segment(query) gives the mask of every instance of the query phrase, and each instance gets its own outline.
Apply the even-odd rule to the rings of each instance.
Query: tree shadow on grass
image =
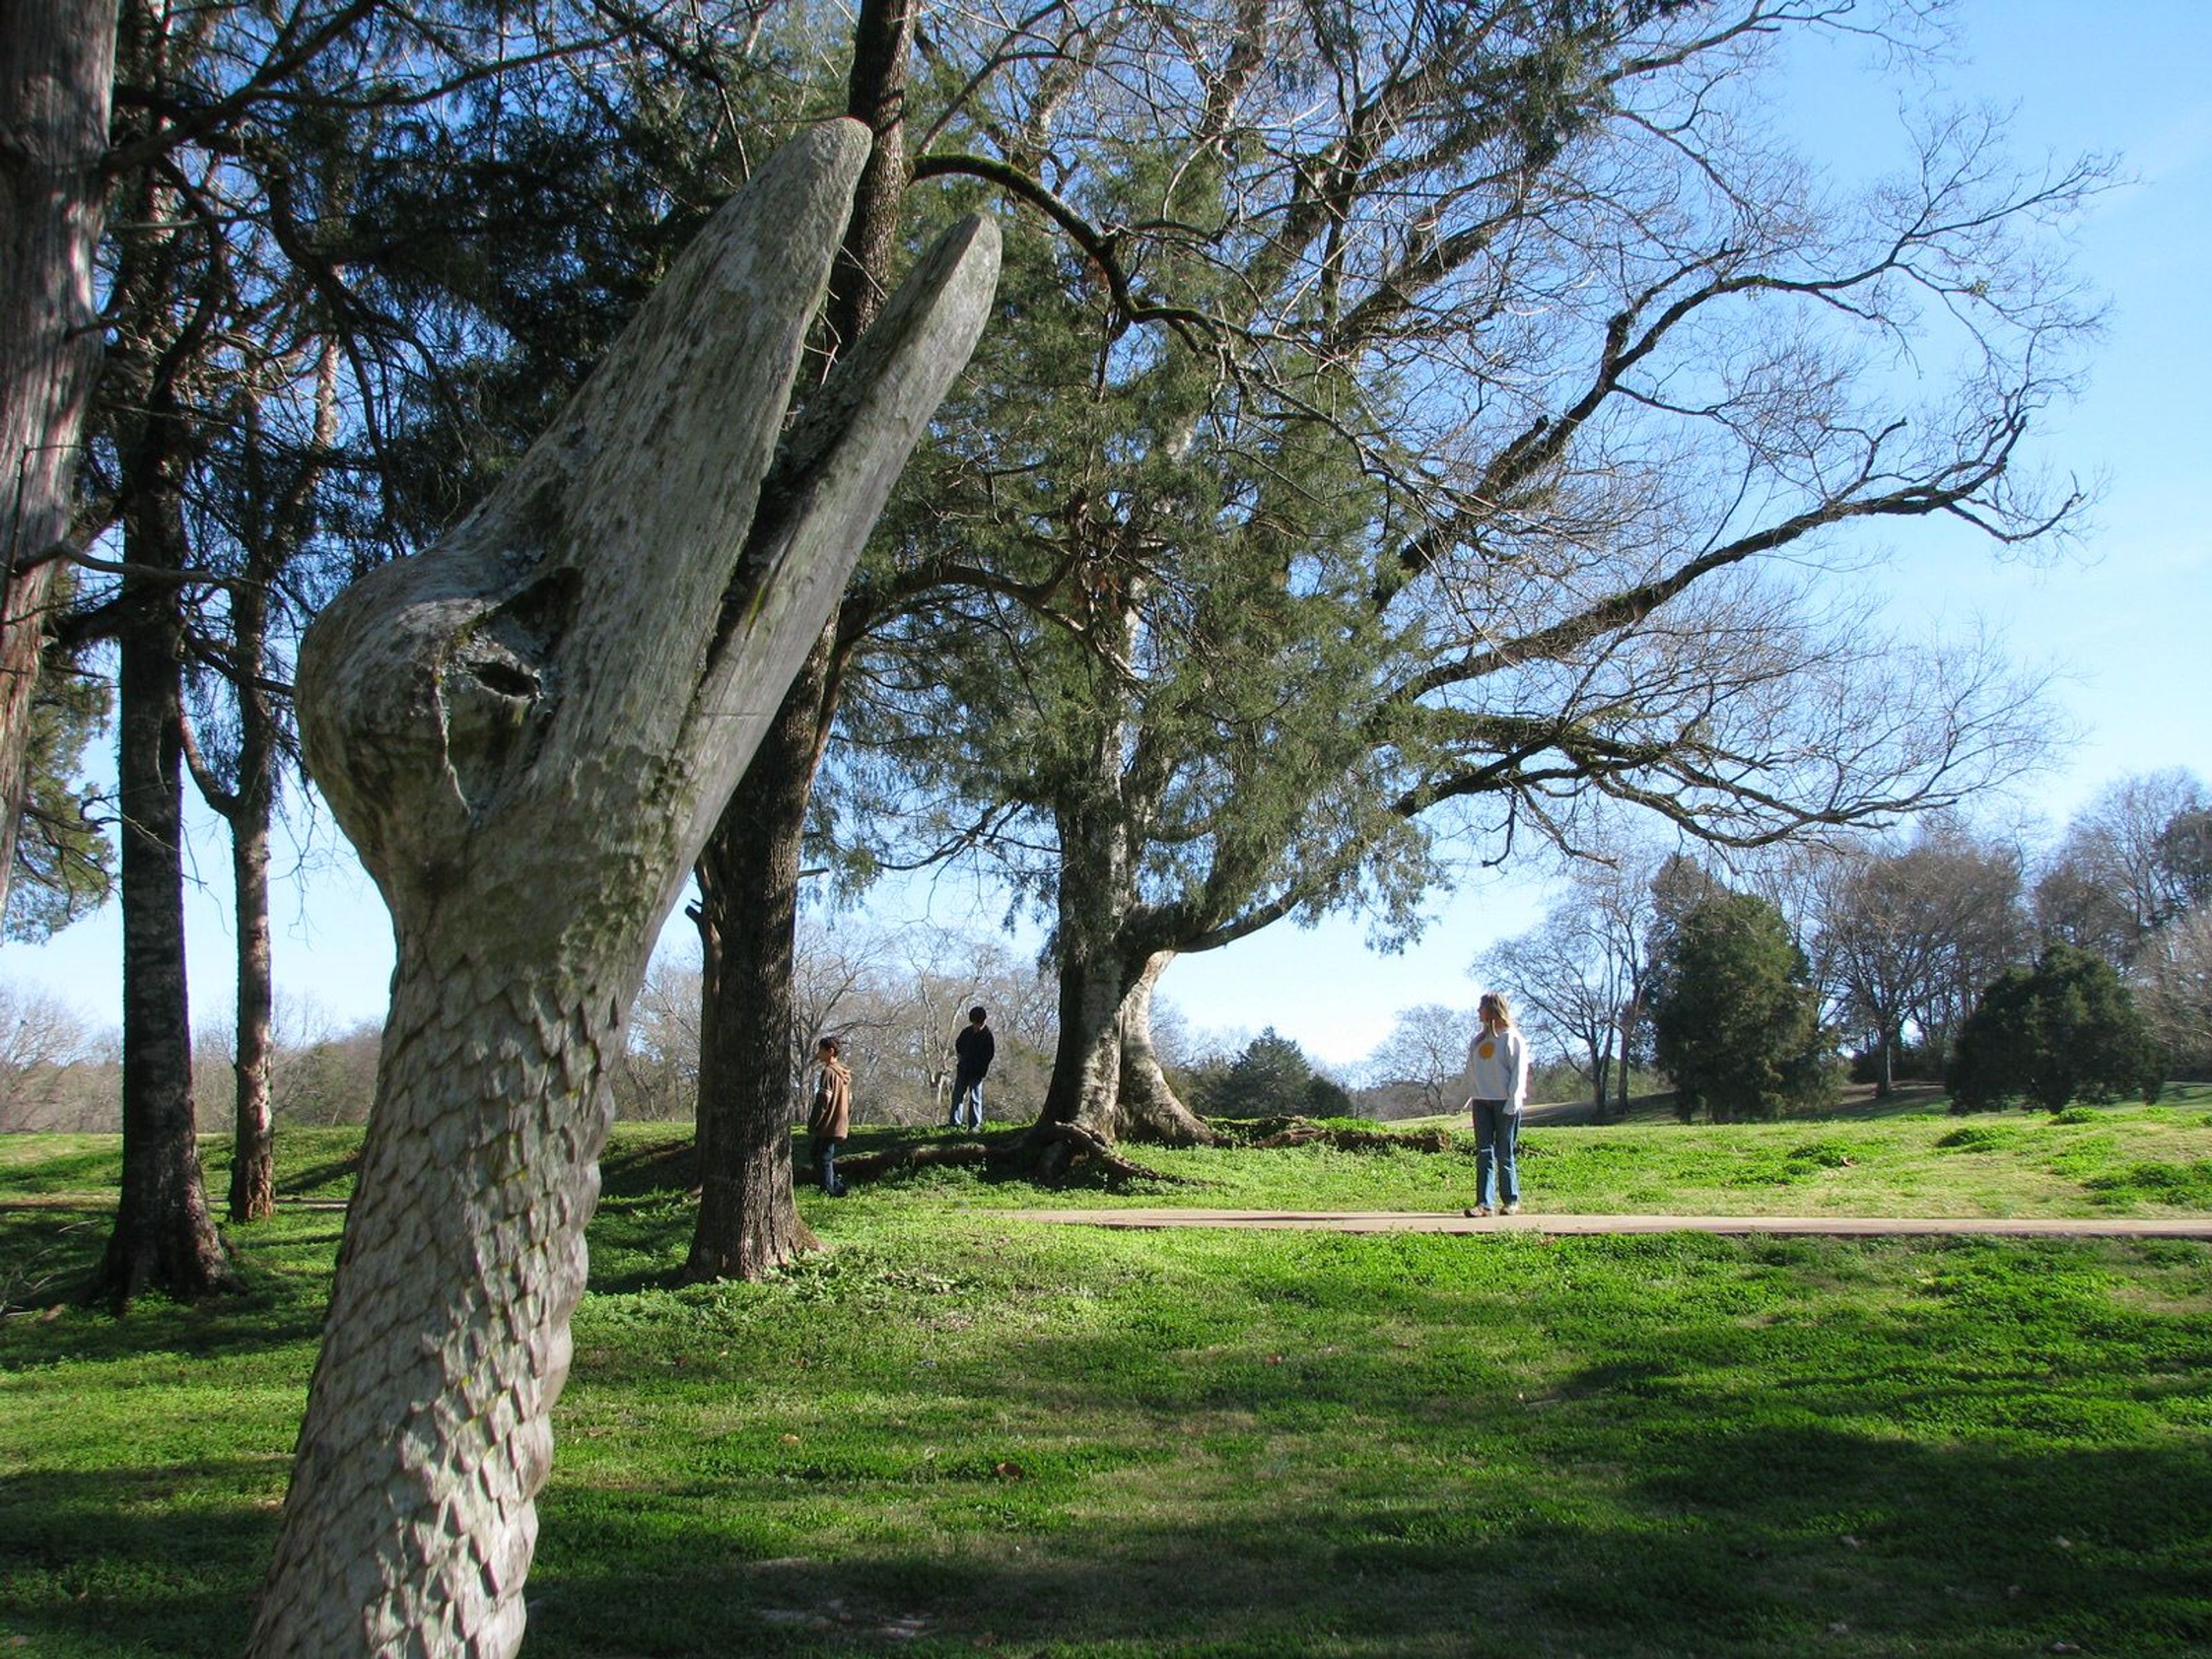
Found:
[[[2198,1438],[2130,1435],[2124,1413],[2154,1379],[2090,1387],[2047,1375],[2033,1336],[1976,1331],[1986,1311],[1944,1301],[1840,1310],[1804,1334],[1744,1322],[1741,1278],[1711,1273],[1710,1303],[1680,1297],[1642,1333],[1613,1329],[1617,1358],[1523,1375],[1528,1355],[1572,1351],[1566,1287],[1552,1301],[1508,1284],[1493,1308],[1455,1285],[1316,1270],[1331,1249],[1250,1259],[1249,1297],[1200,1307],[1132,1308],[1128,1322],[967,1351],[947,1346],[905,1372],[872,1376],[841,1421],[787,1437],[763,1349],[684,1384],[696,1404],[698,1423],[672,1450],[556,1461],[525,1653],[546,1658],[977,1652],[1261,1659],[1581,1654],[1634,1659],[2048,1651],[2199,1656],[2212,1649],[2212,1453]],[[274,1527],[268,1463],[246,1459],[93,1474],[29,1471],[0,1484],[0,1625],[45,1647],[89,1653],[233,1653]],[[639,1398],[620,1370],[582,1358],[566,1413],[623,1434],[623,1412]],[[1610,1255],[1762,1267],[1764,1258],[1725,1243],[1608,1249]],[[1518,1348],[1484,1346],[1470,1315],[1562,1327]],[[1298,1341],[1302,1322],[1340,1333],[1349,1297],[1367,1302],[1372,1340]],[[2037,1408],[2035,1434],[2081,1437],[2031,1455],[2014,1450],[2017,1412]],[[1395,1324],[1444,1334],[1415,1353],[1388,1340]],[[890,1340],[902,1305],[868,1304],[877,1340]],[[2140,1352],[2108,1333],[2100,1351],[2116,1369]],[[665,1388],[656,1410],[679,1417],[696,1408]],[[1618,1326],[1622,1316],[1602,1304],[1581,1316]],[[1278,1297],[1282,1283],[1309,1280],[1301,1299]]]
[[[0,1325],[0,1366],[14,1357],[40,1358],[61,1345],[72,1358],[112,1361],[156,1350],[205,1358],[277,1348],[318,1338],[324,1321],[329,1287],[328,1264],[341,1237],[338,1225],[229,1235],[242,1288],[182,1305],[155,1294],[140,1297],[123,1316],[82,1305],[82,1289],[98,1266],[113,1224],[110,1213],[90,1217],[20,1211],[0,1215],[0,1289],[10,1316]],[[283,1258],[301,1252],[321,1257],[324,1271],[303,1274],[293,1270]],[[68,1320],[63,1335],[48,1322]]]
[[[603,1153],[599,1167],[601,1202],[685,1194],[698,1186],[696,1140],[687,1133],[672,1138],[611,1142]]]
[[[276,1514],[273,1498],[238,1496],[281,1481],[285,1460],[231,1459],[98,1472],[30,1471],[0,1480],[0,1639],[11,1638],[21,1652],[179,1656],[179,1659],[230,1659],[244,1646],[251,1604],[275,1541]]]
[[[1165,1655],[1249,1659],[1297,1655],[1476,1656],[1578,1652],[1623,1659],[1796,1654],[1967,1656],[2073,1648],[2139,1656],[2202,1654],[2212,1639],[2201,1460],[2137,1450],[2084,1450],[2030,1461],[1838,1435],[1826,1445],[1722,1432],[1702,1458],[1634,1483],[1626,1502],[1582,1520],[1517,1476],[1471,1470],[1407,1489],[1327,1498],[1243,1492],[1180,1520],[1121,1516],[1092,1530],[1038,1516],[952,1539],[837,1545],[836,1556],[764,1553],[773,1517],[804,1540],[811,1493],[637,1490],[547,1506],[525,1653],[549,1659],[866,1652]],[[270,1504],[234,1494],[270,1484],[266,1464],[234,1459],[128,1471],[18,1474],[0,1487],[0,1631],[39,1650],[210,1657],[236,1653],[276,1522]],[[982,1468],[943,1482],[943,1503],[994,1504],[1005,1484]],[[834,1496],[865,1504],[865,1487]]]
[[[303,1167],[277,1166],[273,1190],[279,1202],[331,1195],[331,1189],[343,1188],[349,1192],[358,1177],[362,1159],[357,1151],[349,1156]]]
[[[1899,1655],[1959,1659],[2048,1650],[2171,1656],[2212,1652],[2212,1448],[2175,1431],[2203,1401],[2188,1326],[2092,1310],[2100,1376],[2070,1375],[2053,1343],[2110,1251],[2065,1249],[1830,1249],[1681,1238],[1577,1244],[1518,1274],[1460,1252],[1458,1272],[1502,1275],[1494,1292],[1418,1274],[1437,1249],[1322,1240],[1231,1259],[1189,1241],[1132,1258],[1132,1266],[1242,1275],[1229,1296],[1140,1298],[1075,1335],[1035,1326],[975,1350],[923,1343],[910,1370],[881,1367],[823,1416],[762,1365],[716,1380],[713,1338],[676,1358],[714,1425],[679,1452],[681,1475],[655,1474],[653,1451],[611,1483],[557,1473],[547,1507],[532,1652],[563,1655],[1011,1651],[1043,1655]],[[1788,1320],[1811,1272],[1864,1269],[1933,1287]],[[1685,1283],[1654,1308],[1633,1273],[1612,1297],[1568,1279],[1601,1261],[1675,1273]],[[930,1308],[890,1299],[889,1279],[845,1287],[883,1344]],[[599,1425],[617,1420],[590,1394],[636,1379],[580,1360],[575,1403]],[[2000,1316],[1990,1297],[2029,1287],[2057,1313],[2047,1328]],[[1328,1273],[1329,1261],[1390,1249],[1407,1271]],[[786,1364],[834,1364],[817,1331],[793,1333]]]
[[[2130,1655],[2202,1654],[2212,1639],[2212,1585],[2201,1554],[2205,1501],[2148,1498],[2203,1480],[2203,1460],[2140,1451],[2081,1451],[2027,1461],[1843,1435],[1810,1458],[1801,1443],[1723,1435],[1705,1462],[1638,1484],[1603,1515],[1581,1518],[1540,1485],[1474,1470],[1401,1491],[1326,1498],[1240,1493],[1186,1521],[1119,1517],[1091,1532],[1042,1521],[946,1542],[838,1543],[835,1557],[752,1554],[761,1512],[738,1495],[629,1494],[658,1520],[550,1506],[533,1596],[532,1652],[545,1656],[823,1654],[865,1650],[1247,1656],[1583,1654],[1615,1656],[1828,1654],[1967,1656],[2073,1649]],[[977,1504],[994,1502],[994,1483],[982,1474],[969,1482]],[[1838,1504],[1864,1518],[1838,1528]]]

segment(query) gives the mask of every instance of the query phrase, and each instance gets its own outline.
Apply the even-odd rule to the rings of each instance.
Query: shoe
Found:
[[[1462,1212],[1463,1216],[1469,1218],[1488,1218],[1492,1213],[1492,1209],[1488,1205],[1465,1207]]]
[[[1521,1204],[1517,1201],[1509,1202],[1504,1206],[1502,1212],[1506,1215],[1517,1215],[1521,1211]]]

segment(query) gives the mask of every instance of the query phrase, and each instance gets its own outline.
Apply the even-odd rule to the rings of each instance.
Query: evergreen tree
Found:
[[[2077,947],[2060,943],[2047,949],[2033,968],[2010,969],[1987,988],[1960,1032],[1946,1080],[1956,1111],[1987,1110],[2013,1101],[2056,1112],[2077,1098],[2098,1103],[2136,1092],[2154,1100],[2162,1079],[2159,1052],[2130,992],[2109,963]]]
[[[1675,1084],[1678,1113],[1687,1121],[1701,1106],[1716,1122],[1771,1117],[1786,1109],[1813,1105],[1825,1098],[1831,1085],[1831,1069],[1808,964],[1776,906],[1752,895],[1719,891],[1692,904],[1661,939],[1651,991],[1656,1060]]]
[[[933,36],[939,79],[963,100],[931,125],[915,176],[1000,188],[1060,240],[1004,290],[1006,317],[974,383],[975,420],[944,422],[954,459],[915,484],[921,538],[966,556],[978,597],[953,627],[905,635],[903,726],[862,735],[965,802],[890,854],[907,862],[986,842],[1012,848],[1052,918],[1063,984],[1060,1061],[1039,1126],[1188,1134],[1188,1117],[1132,1112],[1120,1097],[1147,975],[1174,953],[1218,945],[1282,918],[1368,901],[1395,926],[1443,834],[1511,852],[1519,836],[1583,845],[1594,800],[1620,799],[1718,843],[1759,845],[1809,823],[1852,823],[1941,802],[2019,762],[2032,740],[2014,690],[1985,656],[1935,660],[1826,626],[1757,568],[1849,520],[1965,510],[2009,537],[2044,526],[2007,476],[2045,353],[2081,321],[2063,295],[1964,226],[2001,222],[2024,234],[2091,185],[2085,171],[1966,207],[1993,174],[1988,131],[1950,128],[1960,155],[1921,157],[1929,201],[1886,198],[1826,224],[1780,197],[1713,97],[1733,73],[1727,27],[1698,8],[1530,7],[1453,5],[1070,12],[1061,44],[967,70],[959,27]],[[1999,259],[1964,317],[1994,373],[1944,422],[1898,423],[1874,359],[1913,331],[1913,292],[1956,260]],[[1286,635],[1350,649],[1312,674],[1267,633],[1286,611]],[[967,641],[996,647],[956,696],[928,696]],[[1926,446],[1895,468],[1888,436],[1910,429]],[[1222,651],[1208,605],[1251,635]]]
[[[26,760],[27,782],[21,826],[14,845],[14,878],[6,889],[6,935],[9,939],[43,942],[61,928],[104,906],[113,890],[115,854],[100,798],[80,775],[81,758],[88,744],[106,729],[112,702],[111,690],[100,678],[49,663],[42,668],[33,696]]]
[[[1251,1041],[1231,1064],[1206,1103],[1216,1115],[1231,1118],[1259,1118],[1313,1111],[1317,1098],[1327,1102],[1332,1115],[1336,1109],[1330,1096],[1316,1096],[1312,1086],[1318,1082],[1327,1087],[1327,1079],[1317,1078],[1298,1044],[1269,1027]]]

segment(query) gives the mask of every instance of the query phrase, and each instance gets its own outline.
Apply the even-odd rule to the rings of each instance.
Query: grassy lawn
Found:
[[[941,1170],[881,1181],[841,1204],[800,1199],[828,1250],[768,1285],[672,1288],[690,1229],[686,1138],[664,1128],[621,1128],[612,1147],[531,1590],[530,1655],[632,1659],[642,1655],[1474,1656],[2212,1654],[2212,1247],[2190,1243],[1104,1232],[1007,1220],[990,1211],[1074,1203],[1455,1210],[1471,1180],[1467,1154],[1237,1151],[1142,1155],[1205,1186],[1056,1194]],[[65,1302],[104,1239],[116,1144],[100,1137],[0,1140],[0,1655],[234,1655],[270,1541],[341,1218],[325,1204],[346,1192],[351,1135],[296,1131],[280,1146],[286,1212],[233,1236],[250,1288],[208,1309],[146,1304],[121,1322]],[[2038,1118],[1881,1115],[1781,1125],[1531,1129],[1525,1177],[1533,1209],[1657,1212],[2160,1216],[2212,1208],[2212,1101]]]

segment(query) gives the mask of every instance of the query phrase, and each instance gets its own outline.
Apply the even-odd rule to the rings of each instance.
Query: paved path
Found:
[[[1154,1208],[1125,1209],[1006,1210],[989,1212],[1004,1219],[1128,1229],[1188,1227],[1332,1231],[1343,1232],[1533,1233],[1546,1235],[1619,1235],[1686,1231],[1720,1234],[1800,1234],[1832,1237],[1988,1235],[2008,1237],[2212,1238],[2212,1216],[2143,1218],[2042,1218],[1610,1215],[1525,1213],[1512,1217],[1474,1218],[1455,1213],[1377,1212],[1286,1212]]]

